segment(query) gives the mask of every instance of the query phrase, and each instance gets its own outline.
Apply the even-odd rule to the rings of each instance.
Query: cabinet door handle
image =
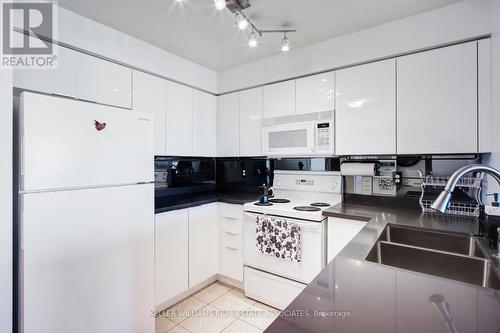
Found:
[[[229,249],[230,250],[237,251],[240,249],[233,247],[231,247],[226,245],[225,248]]]
[[[236,232],[224,231],[226,234],[234,236],[238,235],[238,233]]]

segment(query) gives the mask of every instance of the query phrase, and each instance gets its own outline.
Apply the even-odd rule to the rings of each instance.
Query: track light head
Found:
[[[219,10],[224,10],[222,9],[226,8],[226,1],[224,0],[214,0],[214,4],[216,9]]]
[[[249,47],[254,48],[258,45],[257,36],[255,32],[256,31],[252,31],[252,34],[251,32],[250,37],[248,43]]]
[[[281,51],[284,52],[288,52],[290,49],[289,41],[285,33],[283,40],[282,39]]]
[[[240,13],[236,13],[235,16],[235,20],[236,24],[240,30],[245,30],[248,26],[249,24],[245,17],[241,14]]]

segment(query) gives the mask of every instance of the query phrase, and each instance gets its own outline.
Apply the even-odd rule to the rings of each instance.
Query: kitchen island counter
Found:
[[[388,224],[396,224],[435,230],[456,232],[472,235],[477,234],[479,219],[464,217],[421,213],[418,209],[384,205],[374,205],[344,202],[324,210],[324,216],[367,221],[366,225],[352,240],[320,273],[270,326],[265,332],[271,333],[318,332],[450,332],[450,327],[456,327],[458,332],[500,332],[500,291],[461,282],[382,265],[364,260]]]

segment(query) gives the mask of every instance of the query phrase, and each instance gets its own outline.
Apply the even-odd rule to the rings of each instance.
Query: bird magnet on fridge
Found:
[[[97,131],[103,131],[101,130],[105,129],[106,125],[106,123],[101,123],[96,120],[95,121],[95,127]]]

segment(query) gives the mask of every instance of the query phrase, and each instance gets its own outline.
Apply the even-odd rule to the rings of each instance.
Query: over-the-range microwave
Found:
[[[266,126],[263,127],[263,151],[265,155],[270,156],[325,156],[334,154],[334,129],[332,119],[322,120],[300,122]]]

